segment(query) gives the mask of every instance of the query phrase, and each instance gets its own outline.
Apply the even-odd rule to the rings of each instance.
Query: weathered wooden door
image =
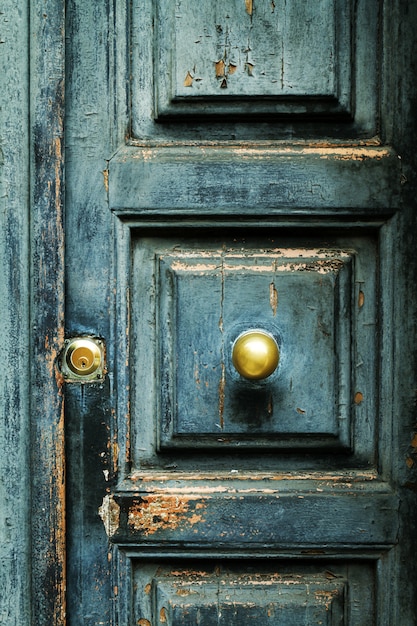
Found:
[[[158,0],[89,2],[68,0],[66,10],[66,220],[65,224],[66,338],[59,366],[64,377],[67,468],[67,618],[69,626],[109,624],[150,626],[187,624],[383,625],[417,624],[414,557],[416,469],[415,398],[416,348],[415,182],[413,178],[416,94],[412,72],[412,24],[417,16],[416,2],[364,0],[234,0],[203,2]],[[279,366],[267,377],[256,381],[239,374],[232,359],[233,344],[242,333],[256,329],[266,332],[279,346]],[[70,372],[65,351],[76,338],[96,341],[102,360],[94,375]]]

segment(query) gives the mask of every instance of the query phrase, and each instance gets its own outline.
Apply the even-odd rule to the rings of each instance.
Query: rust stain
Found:
[[[297,413],[302,414],[300,415],[304,415],[306,412],[305,410],[300,408],[296,408]]]
[[[410,469],[414,466],[414,461],[411,457],[407,457],[406,462],[407,467]]]
[[[229,63],[228,70],[228,75],[231,75],[235,73],[237,69],[237,65],[233,63]]]
[[[250,15],[252,16],[253,12],[253,0],[245,0],[245,4],[246,12]]]
[[[152,626],[150,621],[146,619],[142,618],[137,622],[138,626]]]
[[[358,307],[361,308],[363,307],[365,300],[365,296],[363,291],[361,290],[359,291],[358,300]]]
[[[417,448],[417,433],[414,433],[413,438],[411,442],[411,446],[414,448]]]
[[[150,592],[152,587],[150,583],[148,583],[145,587],[145,589],[144,587],[145,594],[149,595]]]
[[[165,608],[166,607],[162,607],[160,611],[160,622],[162,623],[166,623],[167,621],[167,612]]]
[[[276,315],[278,304],[278,292],[273,282],[271,282],[270,285],[269,292],[269,296],[270,304],[273,314],[274,318]]]
[[[162,497],[158,495],[149,495],[142,497],[140,501],[133,504],[128,513],[128,523],[134,530],[142,532],[146,535],[150,535],[161,530],[174,530],[183,525],[187,524],[192,526],[203,521],[203,516],[195,514],[195,509],[190,511],[190,503],[195,501],[198,496],[187,496],[176,494],[178,495],[167,495]]]
[[[354,397],[354,401],[356,405],[357,405],[361,404],[364,398],[363,394],[361,392],[357,392]]]
[[[184,87],[192,87],[193,83],[193,77],[189,71],[188,71],[184,81]]]
[[[112,495],[106,495],[103,499],[102,505],[100,507],[98,511],[99,515],[101,518],[105,527],[106,533],[108,537],[112,537],[117,531],[119,527],[120,519],[120,507],[114,500]]]

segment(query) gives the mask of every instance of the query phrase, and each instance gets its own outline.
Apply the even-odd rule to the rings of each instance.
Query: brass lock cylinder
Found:
[[[95,372],[100,367],[102,359],[102,354],[100,348],[92,339],[86,338],[77,338],[69,343],[65,355],[66,365],[71,372],[78,376],[89,376]]]

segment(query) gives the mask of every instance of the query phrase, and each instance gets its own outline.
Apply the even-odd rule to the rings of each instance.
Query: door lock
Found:
[[[257,329],[253,329],[241,333],[234,342],[232,349],[232,361],[235,368],[242,377],[252,380],[261,380],[270,376],[276,369],[278,365],[280,356],[278,344],[273,335],[263,330]]]
[[[64,377],[69,380],[74,380],[84,381],[100,379],[103,377],[104,347],[100,340],[87,337],[80,337],[67,340],[64,350],[61,364]]]

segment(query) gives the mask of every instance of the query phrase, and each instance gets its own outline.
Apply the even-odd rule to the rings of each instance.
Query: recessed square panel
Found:
[[[246,2],[242,0],[215,1],[203,3],[184,2],[176,3],[169,0],[159,0],[157,4],[157,72],[156,77],[157,117],[195,112],[204,115],[213,113],[242,115],[258,112],[275,114],[285,99],[299,100],[299,105],[318,111],[337,109],[348,112],[346,96],[349,91],[350,51],[350,3],[333,0],[319,0],[313,3],[297,0],[266,2]]]
[[[162,385],[160,439],[160,447],[193,446],[231,436],[236,445],[263,441],[261,445],[274,445],[278,439],[289,437],[308,438],[326,438],[335,445],[348,446],[350,442],[350,343],[352,280],[355,252],[351,250],[331,250],[274,248],[269,250],[247,249],[171,251],[158,255],[159,285],[160,354],[163,379],[167,384]],[[280,354],[278,368],[263,380],[249,380],[237,372],[231,359],[234,342],[241,333],[258,328],[275,338]]]
[[[373,457],[377,397],[375,389],[377,359],[376,250],[372,237],[334,238],[327,241],[313,237],[308,240],[283,233],[261,236],[245,235],[236,230],[222,238],[216,231],[206,237],[192,230],[192,236],[140,237],[135,242],[132,279],[132,433],[135,449],[141,458],[160,453],[181,454],[180,450],[217,449],[288,450],[293,449],[354,451],[370,461]],[[252,379],[240,370],[233,356],[236,339],[253,330],[266,334],[277,346],[279,353],[278,363],[264,376]]]
[[[201,3],[166,0],[146,0],[141,3],[132,3],[131,54],[131,118],[132,139],[227,140],[292,138],[300,132],[300,136],[374,136],[377,132],[378,88],[378,70],[377,53],[379,26],[379,4],[361,0],[318,0],[314,2],[295,0],[256,2],[252,0],[215,0]]]

